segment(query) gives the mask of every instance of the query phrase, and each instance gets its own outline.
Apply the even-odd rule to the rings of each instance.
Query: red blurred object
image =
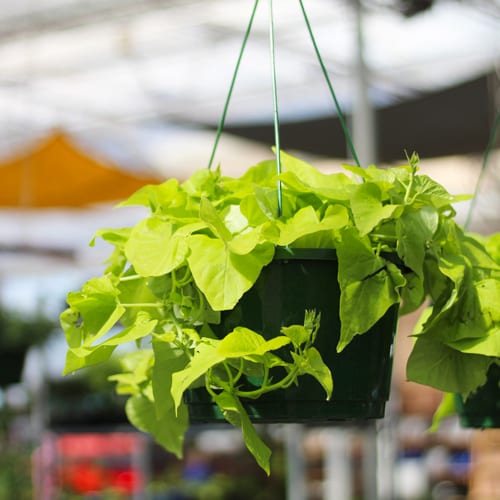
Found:
[[[56,443],[57,454],[60,462],[59,468],[60,486],[66,490],[78,494],[93,494],[108,491],[123,495],[131,495],[140,491],[144,484],[143,472],[132,466],[132,457],[139,452],[144,452],[144,436],[134,433],[116,432],[114,433],[94,433],[64,434],[58,437]]]
[[[115,433],[92,433],[70,434],[64,434],[59,437],[57,443],[58,453],[64,458],[95,458],[105,456],[115,456],[132,455],[142,444],[141,437],[133,433],[117,432]]]
[[[143,486],[143,478],[142,474],[138,471],[131,468],[127,468],[129,469],[115,470],[111,471],[110,473],[112,477],[111,481],[112,489],[118,493],[123,494],[127,494],[129,495],[140,491]]]
[[[111,490],[117,494],[130,495],[139,491],[143,484],[142,478],[142,474],[130,467],[115,469],[87,461],[74,464],[63,464],[61,472],[63,488],[74,493],[83,494],[92,494],[102,492],[106,490]]]
[[[106,489],[108,482],[107,472],[104,468],[90,462],[84,462],[80,463],[63,465],[61,473],[62,473],[62,484],[65,489],[69,489],[73,492],[81,494],[86,494],[95,493]]]
[[[47,432],[43,435],[40,447],[33,453],[33,474],[34,482],[37,486],[34,491],[34,500],[43,500],[60,498],[63,492],[83,497],[94,496],[100,497],[103,493],[112,493],[118,497],[129,498],[133,495],[143,494],[148,470],[148,458],[149,449],[147,436],[139,432],[111,431],[107,432],[67,432],[59,434],[55,432]]]

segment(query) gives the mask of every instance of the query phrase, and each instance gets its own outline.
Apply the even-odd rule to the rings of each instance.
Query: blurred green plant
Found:
[[[49,381],[48,387],[49,391],[49,421],[51,426],[66,425],[99,425],[121,423],[126,423],[125,406],[126,397],[116,393],[114,383],[107,378],[121,369],[120,361],[114,357],[99,365],[93,365],[81,370],[70,377],[66,377]]]
[[[0,451],[0,500],[10,500],[15,498],[17,500],[33,500],[33,490],[31,474],[31,451],[29,448],[13,449],[6,449],[2,447]]]
[[[26,315],[18,311],[10,310],[0,306],[0,387],[5,387],[20,382],[26,354],[30,347],[44,343],[51,335],[55,331],[56,323],[46,316],[39,313],[32,315]]]
[[[39,345],[46,341],[54,331],[57,323],[41,313],[37,313],[33,315],[26,315],[18,311],[11,310],[0,306],[0,350],[9,350],[22,349],[27,350],[30,346]]]
[[[265,475],[246,454],[240,453],[206,455],[202,461],[202,468],[206,468],[205,473],[197,475],[198,470],[190,471],[189,460],[184,460],[180,462],[168,462],[163,470],[158,472],[148,485],[147,491],[153,499],[173,500],[273,500],[286,497],[285,485],[286,465],[284,449],[273,441],[273,449],[272,464],[273,474],[269,476]],[[271,440],[270,436],[265,437]]]

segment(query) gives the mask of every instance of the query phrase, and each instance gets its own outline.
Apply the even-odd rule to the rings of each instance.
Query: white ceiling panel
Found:
[[[21,2],[1,0],[0,8],[0,153],[22,142],[46,133],[52,128],[64,128],[77,135],[92,133],[104,134],[124,130],[148,129],[152,124],[165,129],[180,124],[198,123],[216,125],[220,117],[254,0],[25,0]],[[496,0],[482,1],[436,0],[432,8],[412,17],[404,17],[396,7],[401,3],[396,0],[364,0],[363,5],[364,54],[369,72],[369,92],[375,106],[382,106],[419,93],[446,87],[496,69],[500,60],[500,2]],[[312,48],[298,1],[274,0],[278,92],[281,120],[335,114],[331,97]],[[355,0],[303,0],[335,91],[344,109],[349,111],[354,97],[357,42]],[[229,123],[269,121],[273,114],[272,103],[269,40],[269,0],[261,0],[251,35],[241,65],[227,119]]]

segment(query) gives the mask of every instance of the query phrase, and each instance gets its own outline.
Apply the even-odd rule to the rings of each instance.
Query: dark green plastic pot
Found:
[[[459,394],[455,396],[457,408],[461,426],[468,428],[500,428],[500,364],[492,364],[488,371],[486,384],[481,387],[464,401]]]
[[[262,272],[254,287],[245,294],[234,310],[223,312],[221,325],[213,326],[220,337],[231,331],[235,326],[242,325],[261,333],[265,338],[270,338],[278,333],[283,325],[303,324],[305,309],[314,309],[321,314],[321,324],[315,344],[332,373],[334,382],[334,392],[331,400],[327,402],[324,390],[313,377],[306,375],[299,378],[299,385],[266,394],[256,400],[242,401],[252,421],[257,422],[305,422],[318,423],[339,420],[363,420],[383,417],[389,395],[392,366],[392,346],[397,320],[397,307],[393,307],[369,332],[358,336],[340,353],[335,352],[340,330],[339,309],[340,292],[337,277],[338,264],[334,250],[312,249],[294,249],[292,253],[284,249],[278,249],[274,259]],[[192,423],[224,421],[223,417],[204,389],[196,389],[189,392],[186,399]]]

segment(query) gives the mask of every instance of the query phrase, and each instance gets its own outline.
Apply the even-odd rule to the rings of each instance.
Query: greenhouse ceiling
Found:
[[[204,126],[215,127],[220,118],[244,35],[255,0],[25,0],[20,2],[0,0],[0,153],[4,154],[26,142],[42,136],[54,128],[63,129],[81,138],[110,143],[117,140],[124,146],[114,148],[115,155],[130,146],[130,136],[137,140],[138,149],[155,134],[177,134]],[[458,1],[362,0],[361,21],[369,98],[375,107],[383,107],[430,92],[447,88],[497,70],[500,59],[500,2],[496,0]],[[275,57],[280,115],[283,122],[335,115],[332,99],[314,52],[298,0],[274,0]],[[358,72],[357,68],[359,13],[356,0],[303,0],[321,54],[341,106],[348,112],[352,108]],[[236,81],[227,117],[228,126],[269,123],[273,115],[269,44],[270,0],[261,0]]]

